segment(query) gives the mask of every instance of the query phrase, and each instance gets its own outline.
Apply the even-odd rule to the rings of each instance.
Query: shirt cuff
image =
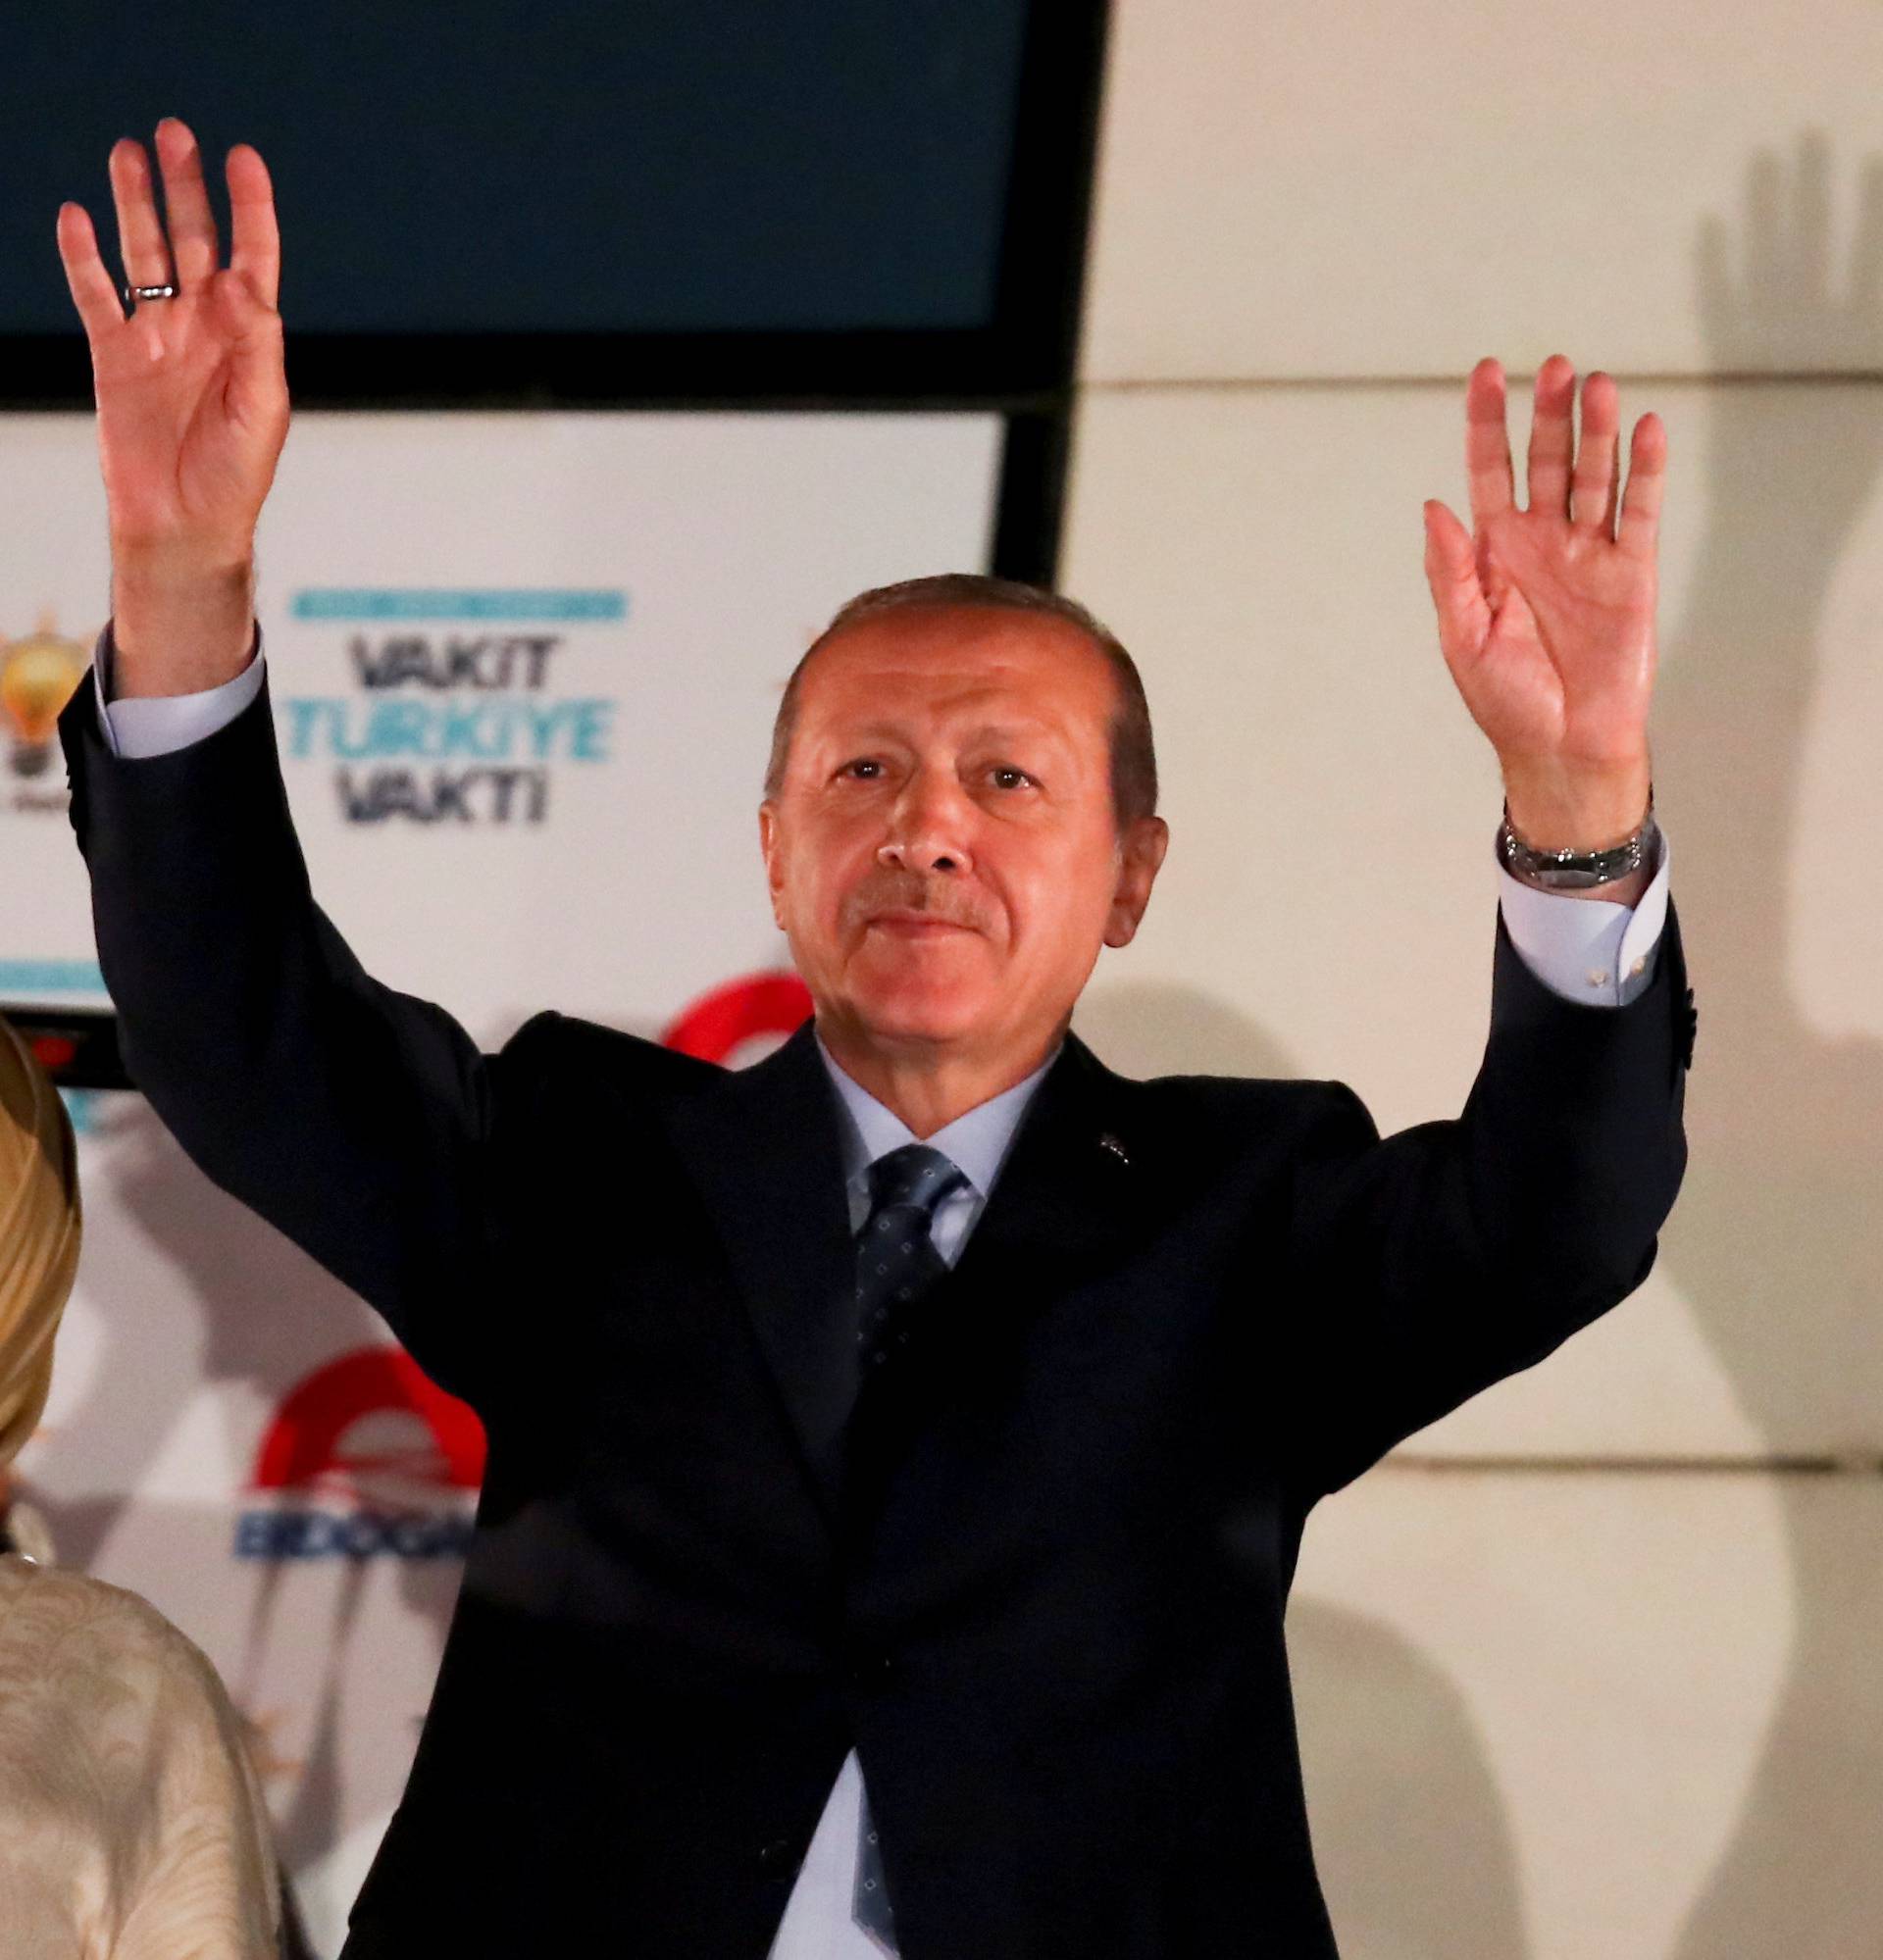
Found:
[[[230,680],[207,690],[173,696],[111,698],[111,674],[114,649],[109,624],[99,636],[93,663],[93,678],[99,722],[106,744],[114,755],[127,759],[144,759],[183,749],[219,731],[249,706],[261,689],[264,672],[258,625],[248,665]]]
[[[1580,1004],[1610,1007],[1627,1006],[1653,983],[1668,905],[1671,853],[1663,832],[1657,869],[1635,906],[1550,892],[1520,882],[1499,865],[1500,904],[1510,941],[1532,974],[1553,992]]]

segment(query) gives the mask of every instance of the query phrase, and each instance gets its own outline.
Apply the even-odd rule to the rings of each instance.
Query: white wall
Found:
[[[1349,1960],[1873,1956],[1883,1925],[1883,1580],[1874,1551],[1883,1498],[1883,1221],[1872,1198],[1883,1105],[1883,927],[1862,876],[1883,838],[1883,165],[1870,153],[1883,9],[1848,0],[1778,14],[1747,5],[1389,7],[1380,0],[1117,0],[1064,580],[1135,647],[1149,684],[1176,842],[1144,936],[1101,970],[1081,1024],[1120,1063],[1343,1076],[1390,1129],[1456,1108],[1481,1046],[1488,991],[1496,771],[1439,661],[1420,567],[1420,499],[1460,500],[1461,377],[1483,352],[1524,374],[1556,348],[1621,377],[1626,414],[1658,408],[1671,433],[1655,734],[1659,798],[1702,1020],[1688,1113],[1694,1164],[1655,1274],[1634,1299],[1541,1369],[1481,1398],[1315,1516],[1293,1629],[1312,1809],[1331,1904]]]

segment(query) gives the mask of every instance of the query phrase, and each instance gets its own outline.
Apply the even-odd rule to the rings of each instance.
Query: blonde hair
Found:
[[[37,1427],[49,1391],[54,1337],[76,1272],[82,1231],[75,1137],[59,1092],[18,1031],[0,1016],[0,1470],[8,1465]]]

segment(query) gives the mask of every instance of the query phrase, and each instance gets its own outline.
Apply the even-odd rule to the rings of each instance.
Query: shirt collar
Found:
[[[818,1036],[818,1052],[838,1093],[844,1120],[841,1124],[845,1183],[855,1183],[875,1161],[895,1149],[920,1140],[949,1157],[985,1201],[992,1190],[1030,1101],[1056,1057],[1057,1050],[1024,1080],[956,1118],[926,1139],[918,1139],[897,1116],[858,1084],[836,1062]]]

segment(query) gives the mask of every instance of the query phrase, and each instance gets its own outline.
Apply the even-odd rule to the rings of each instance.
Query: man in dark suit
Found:
[[[283,802],[254,621],[249,544],[285,429],[272,200],[259,157],[232,153],[233,266],[222,274],[195,143],[177,123],[159,128],[169,238],[134,143],[111,161],[129,285],[151,290],[126,321],[82,211],[61,212],[61,247],[93,351],[114,546],[114,627],[64,729],[104,960],[132,1075],[200,1164],[377,1305],[426,1367],[483,1414],[490,1444],[476,1539],[410,1786],[355,1912],[348,1955],[620,1951],[794,1960],[898,1950],[916,1960],[1193,1960],[1334,1952],[1308,1846],[1281,1630],[1305,1514],[1407,1433],[1546,1352],[1641,1282],[1684,1162],[1679,1112],[1692,1025],[1650,799],[1646,735],[1663,433],[1644,418],[1621,499],[1613,383],[1589,378],[1578,456],[1566,361],[1539,376],[1528,510],[1514,507],[1501,372],[1485,363],[1466,396],[1475,536],[1431,505],[1427,561],[1447,662],[1502,762],[1509,804],[1489,1047],[1462,1116],[1381,1141],[1358,1099],[1336,1083],[1116,1078],[1066,1030],[1099,948],[1134,936],[1166,848],[1143,692],[1123,648],[1068,602],[981,579],[921,580],[854,601],[805,658],[784,702],[761,819],[771,901],[816,1002],[816,1026],[739,1076],[548,1013],[486,1057],[442,1011],[376,984],[314,905]]]

